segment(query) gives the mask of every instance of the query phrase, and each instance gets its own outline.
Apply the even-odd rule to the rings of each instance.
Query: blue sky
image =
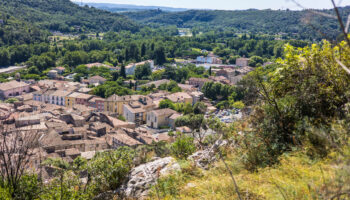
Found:
[[[260,9],[269,9],[267,8],[276,9],[285,9],[287,8],[295,10],[300,8],[290,0],[83,0],[83,2],[107,3],[128,4],[140,5],[157,6],[165,6],[181,8],[187,8],[210,9],[215,9],[236,10],[253,8]],[[306,8],[319,8],[317,9],[326,8],[332,8],[331,0],[297,0]],[[335,0],[336,2],[340,2],[340,6],[350,5],[350,0]],[[80,0],[74,0],[77,1],[82,1]]]

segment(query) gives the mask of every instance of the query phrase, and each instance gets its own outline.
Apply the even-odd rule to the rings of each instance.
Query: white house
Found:
[[[152,128],[159,128],[163,126],[166,126],[171,127],[172,125],[170,118],[174,115],[175,117],[175,114],[178,118],[180,116],[176,111],[167,108],[167,109],[154,110],[147,113],[147,126],[151,127]]]
[[[61,90],[57,90],[54,92],[50,94],[52,95],[49,95],[49,103],[52,104],[58,105],[61,106],[65,106],[65,97],[72,93],[73,92]]]
[[[154,61],[152,60],[148,60],[146,61],[145,61],[137,63],[132,63],[128,65],[125,67],[125,71],[126,75],[133,75],[135,74],[135,70],[137,66],[143,65],[147,63],[149,63],[152,70],[154,69]]]

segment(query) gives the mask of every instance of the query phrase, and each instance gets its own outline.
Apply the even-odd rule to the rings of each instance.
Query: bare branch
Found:
[[[307,10],[310,12],[314,14],[329,18],[333,19],[337,19],[337,17],[333,15],[325,13],[320,12],[313,10]]]
[[[346,30],[342,19],[338,8],[337,5],[336,5],[334,0],[331,0],[332,3],[334,7],[334,9],[336,13],[339,23],[341,27],[342,32],[343,32],[345,39],[347,42],[350,48],[350,40],[349,38]]]
[[[338,64],[350,75],[350,69],[345,66],[340,60],[336,59],[335,59]]]
[[[37,141],[39,137],[39,132],[11,130],[8,130],[6,126],[1,125],[0,128],[0,175],[3,180],[9,185],[10,189],[11,196],[14,197],[18,194],[18,188],[20,180],[27,170],[35,148],[37,148]]]
[[[347,34],[349,32],[350,24],[350,13],[348,16],[346,27],[345,30]]]
[[[290,0],[299,7],[305,10],[306,10],[311,13],[325,17],[335,19],[337,19],[337,17],[333,15],[326,13],[321,12],[310,9],[307,8],[303,6],[295,0]]]

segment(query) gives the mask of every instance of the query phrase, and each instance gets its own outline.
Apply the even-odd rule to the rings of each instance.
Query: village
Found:
[[[193,130],[187,126],[176,127],[175,120],[183,115],[170,108],[159,109],[160,101],[169,100],[174,103],[181,103],[194,105],[200,101],[206,105],[205,117],[213,116],[218,118],[225,123],[230,123],[243,116],[239,110],[230,111],[220,110],[200,91],[206,82],[215,82],[227,85],[234,85],[246,74],[254,69],[248,66],[249,58],[239,58],[235,66],[218,65],[212,69],[214,75],[207,78],[191,78],[183,84],[179,84],[181,92],[171,93],[167,91],[159,91],[145,95],[133,95],[119,96],[115,94],[107,98],[99,97],[91,94],[91,86],[99,86],[108,80],[100,76],[93,76],[77,82],[61,76],[66,68],[56,67],[48,72],[49,79],[36,81],[32,80],[23,81],[18,79],[0,84],[0,95],[3,100],[16,99],[13,103],[0,103],[0,118],[3,129],[9,132],[27,132],[40,134],[39,147],[37,155],[33,157],[32,166],[39,166],[39,160],[50,158],[61,158],[70,163],[79,156],[90,160],[97,152],[112,149],[116,149],[121,146],[136,147],[140,145],[148,145],[154,142],[171,142],[175,139],[167,133],[172,132],[180,132],[186,134],[191,134]],[[139,63],[131,64],[125,67],[126,74],[133,75],[137,65],[150,64],[153,71],[157,70],[152,59]],[[152,86],[156,88],[163,84],[167,84],[171,80],[163,79],[136,86],[136,90]],[[106,66],[113,72],[121,69],[100,63],[85,64],[88,68]],[[212,59],[208,62],[206,58],[202,63],[211,64]]]

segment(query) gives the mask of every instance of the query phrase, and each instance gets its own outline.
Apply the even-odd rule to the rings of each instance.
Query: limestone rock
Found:
[[[148,163],[139,166],[134,168],[131,172],[129,176],[129,180],[120,188],[119,193],[123,196],[127,198],[143,199],[147,196],[150,189],[152,185],[156,184],[158,178],[169,174],[173,172],[181,170],[180,166],[173,157],[167,157],[165,158],[160,158]]]
[[[188,157],[188,160],[192,160],[196,165],[197,166],[201,168],[206,170],[209,168],[209,164],[217,160],[217,158],[216,154],[219,148],[228,144],[229,143],[225,140],[217,140],[213,146],[207,149],[195,152],[195,153]]]

